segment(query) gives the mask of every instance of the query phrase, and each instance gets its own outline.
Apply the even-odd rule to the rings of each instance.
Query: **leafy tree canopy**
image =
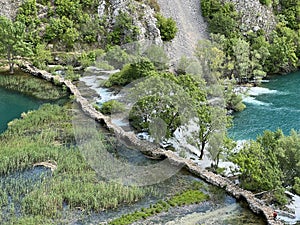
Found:
[[[0,16],[0,53],[5,56],[10,68],[10,73],[14,73],[14,69],[15,61],[16,60],[18,56],[25,57],[23,56],[28,56],[32,54],[32,51],[29,44],[26,41],[25,25],[23,23],[19,22],[18,21],[14,22],[7,18],[2,16]]]
[[[282,188],[293,187],[294,191],[299,194],[300,164],[300,134],[293,130],[291,132],[289,136],[284,136],[281,130],[274,131],[276,132],[265,131],[263,135],[258,137],[256,141],[252,141],[246,145],[237,153],[232,156],[233,162],[237,164],[240,168],[239,170],[241,174],[239,175],[242,187],[254,191],[268,191],[275,192],[279,190],[285,190]]]

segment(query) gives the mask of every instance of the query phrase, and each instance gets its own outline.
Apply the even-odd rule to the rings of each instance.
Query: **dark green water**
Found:
[[[28,112],[26,111],[37,109],[44,101],[39,100],[35,98],[20,94],[21,93],[17,92],[10,91],[4,88],[0,87],[0,133],[4,132],[7,128],[7,126],[8,122],[16,118],[20,117],[22,112]]]
[[[285,134],[289,134],[291,129],[300,130],[300,70],[298,72],[280,76],[274,76],[270,78],[269,82],[263,84],[258,88],[254,88],[252,92],[252,96],[247,97],[244,101],[247,107],[243,112],[234,114],[234,126],[229,131],[229,135],[236,140],[256,139],[257,135],[262,134],[264,130],[270,130],[274,131],[279,128],[282,129]]]

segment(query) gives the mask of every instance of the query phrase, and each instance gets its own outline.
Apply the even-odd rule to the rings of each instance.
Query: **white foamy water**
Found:
[[[114,92],[113,92],[106,88],[101,87],[100,84],[100,83],[103,79],[100,77],[93,75],[91,76],[85,76],[80,78],[80,81],[84,82],[87,86],[93,90],[95,90],[100,97],[101,98],[96,99],[97,104],[102,104],[105,102],[115,98]]]
[[[275,94],[279,92],[276,90],[271,90],[267,88],[259,87],[251,87],[247,92],[248,95],[253,96],[257,96],[265,94]]]
[[[286,225],[287,224],[296,224],[299,220],[300,222],[300,196],[287,191],[286,190],[286,194],[287,194],[292,197],[292,202],[288,205],[285,206],[290,209],[295,214],[288,215],[291,213],[287,213],[283,211],[279,211],[278,213],[278,217],[279,219],[284,221]],[[294,218],[291,218],[292,217]]]
[[[272,104],[264,102],[254,99],[256,98],[249,96],[246,97],[244,97],[243,100],[244,103],[252,104],[256,105],[269,106]]]

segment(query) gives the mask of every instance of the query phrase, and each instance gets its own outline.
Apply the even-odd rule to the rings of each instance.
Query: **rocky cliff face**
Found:
[[[0,0],[0,14],[1,16],[5,16],[9,18],[13,18],[15,17],[18,6],[22,3],[22,1],[10,0]]]
[[[140,32],[137,38],[138,41],[149,40],[153,41],[156,44],[162,44],[161,35],[160,37],[160,32],[156,25],[156,18],[154,17],[155,13],[153,9],[149,6],[143,3],[132,0],[100,0],[100,4],[98,9],[98,13],[100,17],[107,17],[109,24],[114,24],[117,16],[121,13],[126,13],[130,15],[133,19],[133,25],[139,28]]]
[[[276,22],[272,7],[268,7],[260,3],[259,0],[223,0],[226,2],[230,2],[234,4],[237,11],[238,12],[240,13],[241,17],[241,24],[242,24],[240,28],[245,33],[252,30],[252,31],[256,31],[260,29],[264,30],[266,33],[270,33],[275,27],[276,26]]]

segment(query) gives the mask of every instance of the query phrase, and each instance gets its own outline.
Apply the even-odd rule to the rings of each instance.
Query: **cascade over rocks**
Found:
[[[104,115],[96,110],[81,94],[77,87],[70,81],[59,76],[55,76],[45,71],[36,68],[27,62],[24,62],[20,67],[23,71],[35,76],[39,77],[57,84],[64,85],[67,87],[70,93],[74,95],[75,99],[85,114],[105,125],[108,129],[127,144],[139,150],[145,154],[157,158],[168,158],[170,162],[176,165],[183,165],[192,173],[211,184],[223,188],[228,193],[237,199],[246,201],[253,212],[264,217],[269,225],[282,225],[283,223],[279,221],[275,221],[273,218],[273,209],[257,198],[255,196],[252,192],[244,190],[226,178],[202,168],[189,159],[185,159],[178,156],[171,151],[162,149],[149,142],[138,139],[136,135],[132,132],[126,132],[120,127],[112,123],[110,117]]]

